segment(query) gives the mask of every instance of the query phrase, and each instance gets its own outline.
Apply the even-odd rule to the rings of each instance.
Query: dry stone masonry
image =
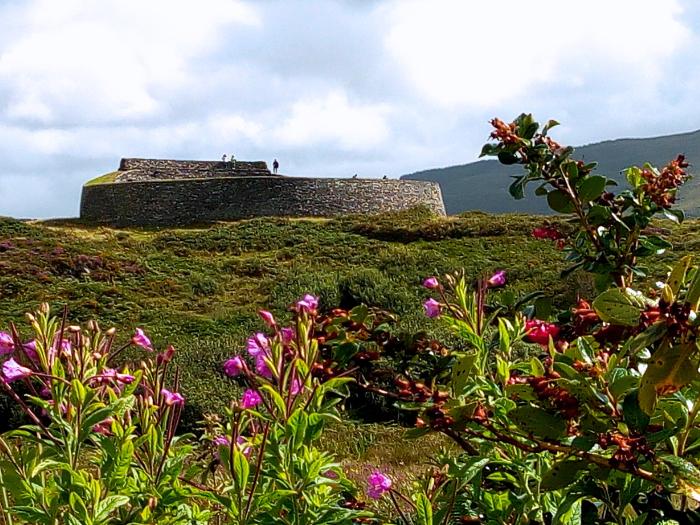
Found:
[[[83,187],[80,214],[81,218],[90,222],[119,226],[172,226],[241,219],[262,216],[323,217],[360,213],[366,214],[402,210],[421,205],[429,207],[440,215],[446,213],[438,183],[414,180],[292,177],[271,174],[265,162],[225,162],[140,159],[122,159],[119,170],[109,177],[89,182]]]

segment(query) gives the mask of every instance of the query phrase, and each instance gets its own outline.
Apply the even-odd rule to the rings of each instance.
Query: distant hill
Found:
[[[479,210],[496,213],[512,212],[535,213],[551,213],[544,198],[534,196],[535,185],[528,186],[525,199],[517,201],[511,198],[507,191],[512,180],[510,176],[522,173],[522,166],[504,166],[494,160],[483,160],[463,165],[421,171],[406,175],[400,178],[434,181],[440,183],[447,212],[453,214],[471,210]],[[619,172],[632,165],[642,165],[645,161],[661,167],[679,154],[684,154],[691,165],[689,172],[700,174],[700,131],[650,138],[613,140],[577,147],[572,157],[589,161],[598,161],[596,172],[617,180],[624,185],[624,176]],[[688,215],[700,216],[700,175],[684,185],[679,193],[679,204]]]

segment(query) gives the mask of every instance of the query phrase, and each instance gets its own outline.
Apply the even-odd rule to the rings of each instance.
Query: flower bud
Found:
[[[113,327],[109,329],[104,333],[109,337],[113,337],[114,336],[116,332],[116,328],[114,327]]]

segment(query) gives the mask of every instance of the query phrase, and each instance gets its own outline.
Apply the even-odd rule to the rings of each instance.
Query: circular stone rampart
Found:
[[[83,187],[80,210],[80,218],[90,222],[119,226],[161,226],[182,225],[265,216],[304,217],[308,216],[325,217],[359,213],[366,214],[403,210],[422,205],[428,207],[438,214],[445,215],[445,210],[439,185],[434,182],[407,180],[310,178],[292,177],[237,177],[91,184]]]

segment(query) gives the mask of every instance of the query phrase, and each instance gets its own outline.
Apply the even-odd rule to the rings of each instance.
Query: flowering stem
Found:
[[[404,500],[409,502],[415,508],[412,502],[404,496],[398,492],[392,489],[389,490],[389,495],[391,499],[393,504],[401,518],[406,525],[410,525],[410,522],[405,515],[399,505],[394,495],[395,493],[402,497]]]
[[[254,498],[255,491],[262,469],[262,463],[267,442],[267,440],[270,428],[270,422],[268,421],[265,425],[263,432],[261,444],[256,465],[256,469],[245,510],[244,515],[244,522],[246,522],[249,514],[252,502]]]

